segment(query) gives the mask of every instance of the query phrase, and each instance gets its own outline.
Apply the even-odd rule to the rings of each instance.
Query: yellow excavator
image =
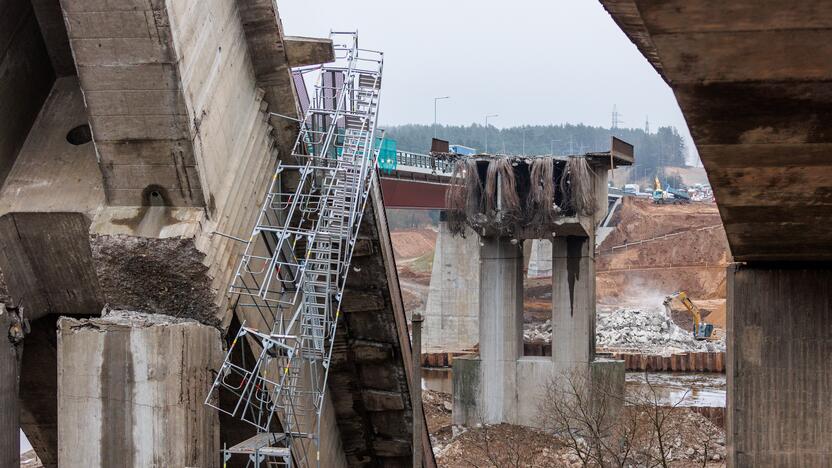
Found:
[[[670,305],[673,299],[678,298],[681,302],[691,314],[693,318],[693,337],[697,340],[707,340],[712,339],[713,325],[701,321],[701,311],[690,299],[685,291],[680,291],[666,297],[664,301],[664,305],[667,310],[669,317],[670,315],[671,309]]]

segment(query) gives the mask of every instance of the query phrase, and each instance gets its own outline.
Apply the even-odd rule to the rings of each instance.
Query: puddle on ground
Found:
[[[627,372],[625,380],[627,394],[634,394],[641,390],[649,390],[648,383],[653,389],[660,404],[665,405],[725,407],[726,401],[726,374],[710,373],[655,373]]]
[[[724,407],[726,403],[726,374],[708,373],[664,373],[647,373],[646,377],[655,390],[658,401],[663,405],[671,405],[676,404],[681,400],[680,406],[701,406]],[[422,389],[452,394],[452,373],[450,368],[423,368]],[[647,387],[644,372],[627,372],[625,380],[626,391],[630,396]]]

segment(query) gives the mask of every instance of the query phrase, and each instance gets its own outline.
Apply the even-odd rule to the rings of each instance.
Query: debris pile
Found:
[[[667,356],[675,353],[690,352],[717,352],[725,350],[724,338],[711,341],[699,341],[694,338],[691,331],[680,328],[666,313],[660,306],[643,308],[625,308],[606,313],[598,314],[596,326],[596,347],[603,350],[625,352],[634,352]],[[552,342],[552,328],[551,319],[544,322],[524,325],[524,342]]]
[[[681,352],[717,352],[726,350],[724,339],[711,341],[705,340],[696,340],[693,336],[691,331],[680,328],[666,313],[660,306],[640,309],[629,308],[621,309],[605,314],[599,314],[597,319],[596,338],[596,346],[603,349],[619,351],[633,350],[647,354],[668,355]]]

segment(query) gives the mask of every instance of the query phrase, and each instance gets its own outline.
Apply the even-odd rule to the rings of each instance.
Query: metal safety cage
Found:
[[[289,161],[279,162],[257,219],[229,289],[239,312],[251,320],[239,330],[215,379],[205,403],[257,427],[258,437],[224,450],[224,456],[242,454],[259,463],[284,463],[288,466],[320,466],[320,427],[335,334],[340,316],[340,306],[357,236],[378,161],[375,139],[383,62],[383,53],[359,48],[356,32],[332,32],[336,61],[322,66]],[[232,353],[246,341],[252,349],[256,362],[244,367],[232,362]],[[236,402],[233,408],[218,408],[220,390],[234,396]]]

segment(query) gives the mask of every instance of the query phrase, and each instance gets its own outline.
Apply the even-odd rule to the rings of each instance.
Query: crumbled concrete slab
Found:
[[[208,274],[208,267],[203,263],[204,254],[196,249],[193,239],[174,238],[160,239],[120,235],[91,235],[90,240],[95,268],[106,302],[114,309],[128,309],[146,313],[160,314],[194,319],[206,324],[215,325],[219,323],[214,302],[217,293],[210,287],[211,279]]]

